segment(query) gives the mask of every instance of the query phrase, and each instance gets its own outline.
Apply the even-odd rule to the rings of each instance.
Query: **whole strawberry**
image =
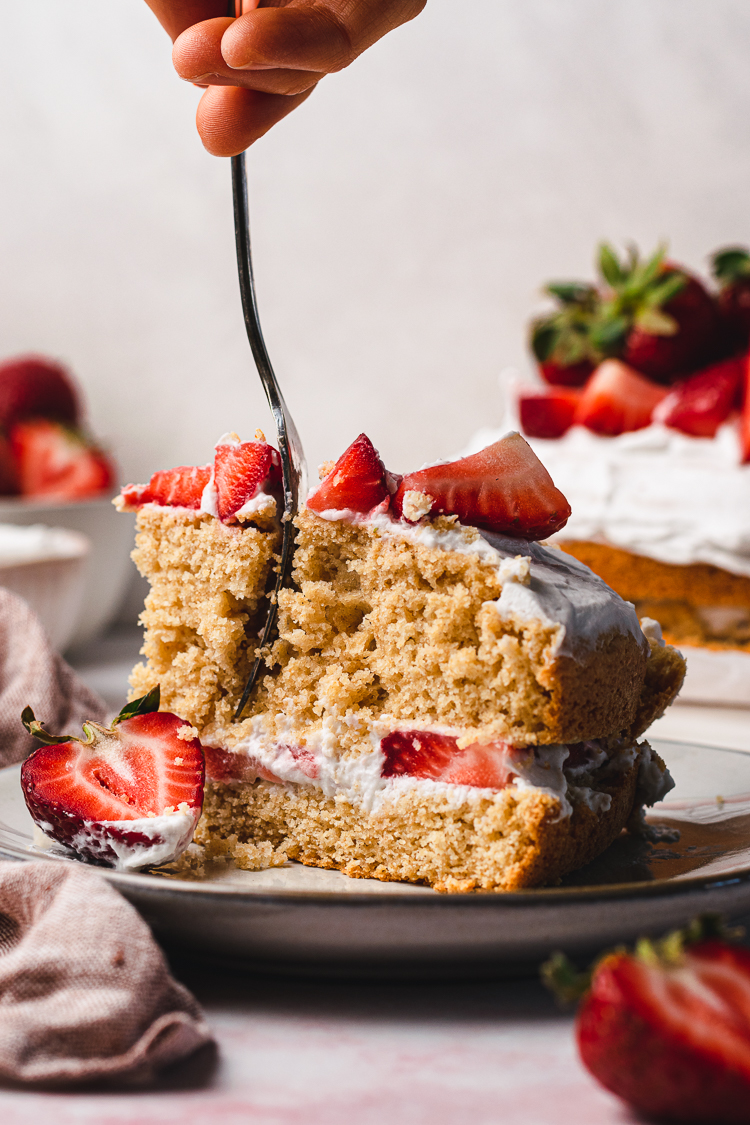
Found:
[[[159,711],[159,686],[147,695],[125,706],[109,728],[91,721],[83,724],[84,738],[49,735],[27,706],[21,719],[28,732],[45,744],[25,759],[21,771],[21,785],[30,815],[44,834],[85,859],[126,870],[170,862],[190,844],[202,807],[205,771],[204,756],[200,742],[190,735],[190,727],[174,714]]]
[[[750,251],[741,247],[728,247],[715,253],[711,259],[712,273],[720,288],[717,300],[720,318],[721,354],[731,355],[746,351],[750,345]]]
[[[610,246],[604,242],[599,249],[599,268],[606,290],[600,318],[594,331],[594,340],[607,352],[656,382],[666,384],[699,368],[715,353],[719,321],[718,312],[714,300],[698,279],[679,266],[665,260],[665,248],[661,247],[646,261],[641,260],[636,249],[632,247],[626,260],[621,260]]]
[[[542,968],[543,978],[564,998],[584,994],[576,1019],[576,1035],[581,1058],[588,1069],[604,1086],[644,1115],[668,1122],[710,1122],[714,1125],[747,1125],[750,1121],[750,951],[727,940],[716,916],[702,916],[683,931],[677,931],[661,941],[640,940],[632,953],[621,948],[603,957],[588,975],[578,976],[563,956],[558,954]]]
[[[596,319],[600,299],[596,288],[585,283],[569,282],[552,282],[545,287],[545,293],[554,299],[557,306],[554,311],[531,321],[530,345],[543,377],[549,384],[576,388],[584,384],[604,355],[592,341],[591,328]]]

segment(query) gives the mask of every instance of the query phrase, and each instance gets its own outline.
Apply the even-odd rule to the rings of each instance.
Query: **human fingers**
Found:
[[[227,14],[227,0],[145,0],[173,41],[187,28],[197,23]]]
[[[205,21],[189,28],[178,37],[174,45],[172,55],[175,68],[180,77],[193,83],[207,85],[236,85],[264,92],[289,95],[300,93],[312,87],[321,76],[305,71],[286,70],[273,67],[261,67],[253,70],[237,71],[226,64],[221,53],[222,36],[234,21],[225,17]]]
[[[221,49],[224,60],[234,69],[247,70],[262,66],[327,73],[342,69],[387,32],[418,15],[427,0],[327,0],[289,0],[288,4],[281,0],[280,6],[270,5],[245,14],[231,23],[222,38]]]
[[[201,140],[211,155],[227,157],[241,153],[308,97],[312,89],[293,96],[276,95],[237,87],[210,86],[204,93],[199,104],[196,116],[196,123]]]

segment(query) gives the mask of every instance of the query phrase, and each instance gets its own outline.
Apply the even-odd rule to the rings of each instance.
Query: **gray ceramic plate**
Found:
[[[680,829],[680,842],[653,845],[623,835],[605,854],[557,887],[503,894],[440,895],[424,887],[347,878],[341,874],[292,864],[259,873],[224,868],[196,882],[163,874],[125,874],[100,870],[140,911],[162,940],[205,957],[228,959],[289,972],[359,972],[414,975],[486,973],[487,968],[535,962],[557,947],[579,955],[647,933],[660,933],[707,909],[735,918],[750,914],[750,754],[654,739],[654,745],[669,764],[677,788],[649,817],[650,822]],[[33,861],[50,857],[33,849],[30,820],[20,790],[18,765],[0,771],[0,857]]]

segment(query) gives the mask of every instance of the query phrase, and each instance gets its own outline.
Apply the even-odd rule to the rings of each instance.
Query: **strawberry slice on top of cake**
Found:
[[[368,436],[361,434],[337,460],[322,467],[322,478],[297,516],[292,583],[280,592],[278,638],[264,656],[264,671],[241,715],[236,710],[257,651],[281,541],[278,455],[259,432],[251,443],[229,436],[217,444],[213,465],[156,473],[149,484],[124,488],[119,505],[138,511],[135,561],[152,586],[143,613],[145,659],[132,673],[133,694],[141,696],[161,684],[162,705],[187,723],[206,754],[206,794],[196,837],[210,856],[231,855],[240,866],[257,865],[260,843],[304,864],[339,869],[349,875],[424,883],[443,891],[508,890],[550,882],[594,857],[672,785],[664,764],[639,737],[679,691],[685,665],[677,651],[664,646],[652,625],[641,627],[634,610],[579,561],[539,542],[563,527],[570,513],[568,503],[522,437],[511,433],[477,455],[401,475],[388,472]]]

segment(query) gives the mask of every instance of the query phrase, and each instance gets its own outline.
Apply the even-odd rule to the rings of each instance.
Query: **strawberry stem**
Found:
[[[566,955],[560,952],[556,952],[541,966],[540,971],[542,982],[553,992],[560,1003],[567,1006],[577,1003],[589,988],[592,974],[590,970],[580,973]]]
[[[44,744],[50,745],[57,744],[64,744],[71,741],[83,741],[72,736],[65,735],[57,736],[53,735],[45,730],[41,722],[37,721],[31,707],[27,705],[22,712],[21,719],[23,725],[29,734]]]
[[[158,683],[153,689],[143,696],[126,704],[112,723],[113,727],[124,720],[132,718],[138,715],[142,715],[152,713],[159,710],[160,702],[160,686]]]

